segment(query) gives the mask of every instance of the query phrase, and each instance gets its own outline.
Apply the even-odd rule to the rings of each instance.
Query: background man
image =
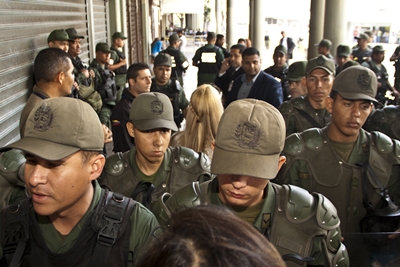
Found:
[[[245,73],[236,79],[233,84],[232,89],[226,100],[225,106],[228,106],[232,102],[238,99],[249,98],[253,98],[266,101],[276,107],[280,106],[283,100],[281,84],[272,77],[272,76],[261,71],[261,60],[259,51],[253,47],[249,47],[244,50],[242,54],[242,67]]]
[[[390,61],[394,61],[395,62],[394,67],[395,65],[395,79],[394,86],[396,89],[400,89],[400,44],[395,50],[391,57],[390,56]]]
[[[200,85],[214,82],[224,58],[222,50],[219,47],[215,46],[216,40],[216,36],[214,32],[207,32],[207,44],[204,46],[197,49],[193,58],[192,57],[193,64],[191,65],[198,67],[198,73],[197,75],[198,79],[197,86],[201,86]]]
[[[377,84],[376,77],[372,71],[362,66],[355,66],[345,69],[335,80],[330,97],[325,100],[327,110],[333,115],[330,124],[322,129],[315,128],[287,137],[283,154],[287,157],[287,162],[278,175],[278,183],[297,185],[311,192],[319,192],[329,198],[338,210],[344,242],[349,252],[351,266],[386,266],[390,261],[399,256],[396,243],[391,243],[387,233],[379,237],[379,233],[370,236],[384,239],[386,245],[378,246],[364,238],[359,233],[366,225],[360,224],[367,213],[380,212],[381,216],[388,216],[381,219],[388,223],[392,222],[389,217],[398,214],[398,207],[390,206],[390,199],[399,206],[400,173],[398,152],[394,149],[400,144],[384,135],[376,132],[371,134],[361,129],[372,110],[375,99]],[[388,227],[385,231],[375,230],[371,232],[394,232],[399,228],[399,222],[392,228]],[[377,221],[373,224],[378,228],[382,226]],[[376,261],[382,261],[377,265],[372,263]],[[386,210],[382,209],[389,206]]]
[[[293,63],[289,66],[286,78],[287,82],[288,80],[290,98],[294,98],[300,96],[304,96],[307,94],[306,77],[305,78],[307,61],[299,61]]]
[[[154,65],[153,69],[154,77],[152,80],[150,91],[153,92],[159,92],[164,94],[168,96],[172,104],[174,113],[174,120],[179,130],[182,121],[186,115],[189,102],[185,95],[185,93],[179,82],[175,80],[171,80],[172,62],[170,55],[163,53],[159,53],[156,57],[154,61]]]
[[[179,49],[182,52],[184,52],[186,48],[187,42],[187,38],[186,38],[184,30],[181,29],[177,31],[177,35],[178,35],[180,40]]]
[[[287,37],[287,33],[286,35],[285,31],[281,31],[282,38],[280,40],[279,44],[284,46],[287,49],[288,59],[292,59],[293,57],[293,51],[296,45],[291,37]]]
[[[228,106],[221,118],[216,138],[211,170],[217,177],[211,181],[200,184],[195,182],[184,187],[171,196],[165,196],[159,199],[160,211],[155,213],[161,223],[165,222],[169,214],[188,207],[209,204],[228,207],[235,215],[251,224],[275,246],[281,255],[294,254],[300,258],[312,257],[306,266],[348,266],[348,259],[346,250],[340,240],[339,220],[335,209],[328,199],[321,195],[316,193],[312,196],[306,191],[294,186],[279,186],[269,181],[274,178],[285,161],[285,157],[279,155],[283,149],[285,140],[285,123],[279,111],[271,105],[263,101],[252,99],[243,99],[234,102]],[[317,205],[322,205],[326,221],[320,217],[322,213],[316,212]],[[297,261],[296,264],[292,262],[287,262],[287,266],[305,266],[305,262]],[[326,241],[334,246],[329,249],[323,245]],[[322,219],[332,227],[323,224],[318,224]]]
[[[286,135],[288,136],[293,133],[300,132],[313,127],[321,128],[327,125],[330,121],[331,114],[326,110],[325,99],[328,98],[333,85],[335,70],[334,62],[322,55],[319,56],[308,61],[306,68],[306,78],[307,96],[299,96],[283,103],[279,108],[286,121]]]
[[[330,50],[332,46],[332,42],[330,40],[326,39],[322,39],[319,44],[316,44],[317,48],[318,54],[323,55],[329,59],[334,60],[334,57],[331,55]]]
[[[273,60],[274,64],[263,71],[268,74],[269,74],[274,77],[279,79],[281,83],[284,101],[288,99],[289,97],[288,87],[288,83],[286,79],[285,79],[287,74],[288,68],[287,62],[288,58],[287,53],[287,48],[282,45],[280,45],[275,48],[273,55]]]
[[[367,34],[363,33],[358,37],[356,37],[357,41],[357,47],[353,49],[351,56],[353,60],[359,62],[357,63],[361,64],[365,61],[370,59],[372,53],[372,49],[368,47],[369,37]]]
[[[179,48],[180,40],[177,34],[172,34],[169,38],[169,43],[170,45],[164,50],[160,52],[163,53],[170,54],[172,63],[171,68],[172,66],[172,72],[171,77],[174,79],[178,80],[181,86],[183,87],[183,78],[182,76],[184,72],[188,69],[189,65],[189,63],[186,57]]]
[[[129,134],[126,125],[129,121],[129,115],[132,102],[139,94],[146,92],[150,92],[151,82],[152,84],[150,69],[148,65],[144,63],[135,63],[130,66],[127,72],[127,76],[129,87],[124,90],[121,100],[117,103],[113,110],[110,118],[112,125],[114,152],[124,152],[130,150],[134,146],[134,142],[133,138]]]
[[[25,136],[18,141],[0,150],[2,151],[12,148],[23,150],[27,159],[24,171],[24,180],[30,196],[18,204],[10,206],[1,212],[0,217],[1,240],[0,257],[2,263],[9,264],[12,260],[18,267],[23,263],[29,266],[80,266],[99,266],[101,262],[109,265],[126,266],[128,259],[133,260],[158,225],[153,215],[140,204],[122,196],[101,189],[96,180],[100,175],[106,160],[102,154],[104,138],[102,126],[94,110],[85,102],[70,98],[52,98],[44,100],[34,107],[27,120]],[[17,232],[12,229],[21,229]]]
[[[126,58],[125,54],[121,51],[125,44],[125,40],[128,38],[121,32],[115,32],[112,36],[112,44],[110,48],[112,51],[110,55],[110,59],[108,69],[115,73],[115,83],[119,89],[117,93],[117,97],[116,102],[118,102],[121,98],[122,93],[126,86],[127,80],[127,65]]]
[[[350,47],[346,45],[338,45],[337,49],[336,50],[336,61],[337,65],[336,70],[336,77],[343,69],[343,65],[347,62],[351,60],[350,55],[351,54]]]
[[[149,207],[152,201],[156,199],[166,192],[174,192],[179,188],[186,184],[196,181],[205,181],[210,179],[209,168],[210,160],[202,153],[195,152],[191,149],[182,147],[168,147],[172,131],[177,131],[176,125],[173,119],[173,111],[171,103],[167,96],[161,93],[141,93],[133,100],[130,112],[129,121],[126,125],[128,131],[131,137],[135,138],[135,144],[130,151],[115,154],[107,158],[106,166],[99,183],[115,191],[137,200]]]
[[[69,37],[67,33],[64,29],[55,29],[57,30],[53,30],[49,35],[47,39],[48,45],[50,47],[55,47],[63,50],[66,52],[68,52],[69,46],[69,42],[68,44],[69,38]]]
[[[223,47],[225,43],[225,36],[221,34],[217,34],[216,37],[216,41],[215,46],[219,47],[222,51],[225,59],[230,57],[230,53],[227,51],[228,50]]]

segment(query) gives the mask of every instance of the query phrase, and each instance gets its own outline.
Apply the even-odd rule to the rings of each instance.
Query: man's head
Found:
[[[329,136],[332,140],[340,142],[348,142],[355,141],[358,136],[360,128],[362,127],[372,110],[373,102],[376,102],[375,97],[377,90],[377,79],[375,73],[369,69],[362,66],[353,66],[344,70],[337,76],[333,85],[331,96],[325,100],[327,110],[332,113],[331,122],[328,129]]]
[[[47,39],[48,45],[49,47],[53,47],[61,49],[65,51],[66,52],[68,52],[69,46],[68,40],[70,39],[67,32],[63,29],[55,29],[57,30],[53,30],[49,35]]]
[[[130,66],[127,72],[127,80],[129,84],[129,90],[135,97],[142,93],[146,92],[150,92],[151,82],[152,84],[151,78],[151,74],[150,69],[148,65],[144,63],[135,63]]]
[[[255,48],[253,47],[249,47],[244,50],[242,54],[242,67],[248,79],[252,79],[259,73],[261,69],[261,65],[262,61],[261,60],[259,51]]]
[[[181,43],[179,36],[177,34],[173,34],[169,37],[169,42],[171,47],[172,46],[176,48],[178,48],[180,44],[180,41]]]
[[[217,34],[216,37],[216,45],[222,47],[225,43],[225,36],[221,34]]]
[[[154,62],[153,72],[155,76],[156,84],[161,85],[165,85],[169,80],[171,76],[172,68],[172,60],[170,55],[165,53],[160,53],[155,57]]]
[[[243,206],[251,206],[257,204],[262,200],[264,189],[270,179],[274,178],[285,161],[285,157],[280,156],[284,146],[285,138],[285,123],[283,118],[279,111],[267,102],[253,99],[243,99],[236,101],[229,105],[223,114],[220,121],[215,141],[215,145],[213,159],[211,167],[211,172],[217,175],[219,183],[219,194],[222,201],[230,205]]]
[[[241,45],[246,46],[246,40],[242,38],[239,38],[237,44]]]
[[[367,34],[363,33],[358,36],[360,37],[356,37],[358,45],[358,46],[361,50],[365,50],[367,48],[369,40],[369,36]]]
[[[176,31],[178,32],[177,33],[180,38],[184,33],[185,32],[181,29]]]
[[[67,33],[69,37],[69,46],[68,53],[74,58],[76,58],[81,52],[81,45],[80,43],[81,39],[84,39],[84,36],[78,34],[75,28],[69,28],[65,30]]]
[[[339,67],[343,67],[343,66],[346,62],[350,60],[351,51],[349,46],[345,45],[339,45],[336,50],[336,60]]]
[[[364,33],[369,37],[368,41],[369,43],[373,42],[373,33],[370,31],[365,31]]]
[[[16,148],[23,151],[27,160],[25,165],[24,178],[26,186],[32,197],[33,206],[37,214],[57,218],[57,216],[74,216],[84,214],[88,207],[93,195],[91,182],[100,176],[106,158],[101,154],[104,144],[103,128],[96,113],[90,105],[78,99],[60,97],[46,99],[37,104],[32,110],[27,120],[24,137],[18,141],[2,149]]]
[[[303,96],[307,94],[306,79],[305,77],[306,73],[306,69],[307,61],[300,61],[292,63],[289,67],[286,78],[289,82],[289,86],[290,92],[291,97]]]
[[[96,59],[100,64],[104,65],[109,62],[110,58],[110,54],[111,52],[110,48],[107,43],[106,43],[101,42],[96,45]]]
[[[206,39],[209,45],[210,44],[215,44],[216,40],[216,36],[215,32],[209,32],[207,33],[207,37]]]
[[[242,63],[242,54],[245,49],[246,48],[242,45],[237,44],[230,47],[230,55],[229,62],[231,67],[236,68],[240,67]]]
[[[278,68],[282,68],[284,67],[287,60],[287,51],[286,47],[282,45],[278,45],[275,49],[273,55],[274,66]]]
[[[317,46],[318,54],[325,55],[325,56],[328,55],[332,46],[332,42],[330,40],[326,39],[322,39],[318,45],[317,43]]]
[[[312,106],[317,109],[321,109],[325,107],[324,104],[325,99],[329,96],[333,84],[335,72],[335,65],[333,61],[322,55],[319,56],[308,61],[306,68],[306,83],[308,95],[309,100]]]
[[[283,38],[287,36],[286,35],[285,31],[281,31],[281,34]]]
[[[137,151],[138,157],[146,160],[146,162],[158,163],[162,162],[165,152],[168,147],[171,135],[171,131],[177,131],[178,129],[174,121],[172,104],[169,98],[164,93],[143,93],[137,96],[132,103],[129,117],[130,121],[126,125],[129,135],[135,138],[135,143]]]
[[[124,46],[125,42],[125,40],[128,38],[121,32],[116,32],[112,35],[113,45],[114,47],[118,48],[122,48]]]
[[[58,48],[48,48],[40,51],[36,57],[34,63],[34,70],[36,82],[38,87],[42,89],[47,91],[49,89],[54,92],[47,92],[51,97],[55,97],[64,96],[71,94],[71,89],[74,81],[73,66],[68,54],[64,51]]]
[[[382,45],[378,45],[374,47],[371,55],[371,59],[377,64],[381,64],[383,61],[385,57],[385,51]]]

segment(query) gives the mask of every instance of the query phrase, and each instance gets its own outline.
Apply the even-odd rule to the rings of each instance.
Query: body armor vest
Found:
[[[217,63],[217,53],[219,49],[217,46],[212,47],[214,48],[209,48],[203,47],[200,56],[200,63],[198,64],[199,72],[204,73],[218,73],[219,69],[219,67]]]
[[[172,64],[172,77],[177,78],[181,76],[182,76],[184,70],[181,65],[184,62],[180,62],[179,57],[180,51],[176,49],[167,49],[163,51],[162,52],[162,53],[166,53],[170,55],[171,56]]]
[[[103,103],[109,104],[115,102],[117,97],[117,87],[115,83],[115,80],[113,72],[108,69],[104,69],[98,64],[97,63],[94,67],[96,68],[102,77],[103,84],[98,84],[96,85],[96,89],[99,93],[101,96]]]
[[[121,75],[127,74],[127,65],[124,65],[120,67],[114,71],[115,75],[119,75],[123,74]],[[111,50],[115,51],[120,59],[124,59],[126,58],[124,53],[123,53],[119,50],[112,46],[111,45],[110,50]],[[116,63],[118,63],[117,61]]]

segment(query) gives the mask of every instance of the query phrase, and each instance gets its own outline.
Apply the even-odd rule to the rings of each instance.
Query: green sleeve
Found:
[[[80,72],[77,72],[76,76],[75,74],[75,79],[78,83],[78,85],[80,85],[86,82],[84,81],[87,79],[84,73]]]
[[[189,102],[185,95],[185,93],[183,89],[184,88],[182,88],[179,93],[178,100],[178,105],[181,110],[183,110],[187,108],[189,104]]]
[[[289,184],[298,186],[305,189],[309,191],[310,187],[311,173],[309,169],[308,163],[304,160],[295,159],[294,157],[289,155],[285,155],[287,159],[287,163],[284,164],[278,174],[277,179],[277,183],[282,184]]]
[[[110,53],[110,58],[114,61],[114,65],[116,63],[119,63],[120,59],[118,55],[115,51],[113,51]]]
[[[223,59],[225,59],[223,54],[222,49],[219,49],[217,54],[219,59],[217,63],[220,64],[225,60]]]
[[[201,60],[200,59],[201,48],[200,48],[198,49],[197,49],[193,58],[192,59],[193,62],[197,63]]]

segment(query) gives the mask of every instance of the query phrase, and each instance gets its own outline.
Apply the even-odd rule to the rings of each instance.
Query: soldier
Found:
[[[285,79],[288,71],[288,67],[287,62],[288,58],[287,53],[287,48],[282,45],[278,45],[275,49],[273,55],[273,59],[274,65],[271,66],[264,70],[264,72],[280,80],[282,88],[283,96],[284,101],[288,100],[289,96],[289,86],[287,80]]]
[[[318,52],[318,54],[323,55],[329,59],[333,60],[334,62],[334,58],[330,52],[330,50],[332,46],[332,42],[330,40],[326,39],[323,39],[319,42],[321,43],[316,44]]]
[[[230,53],[223,47],[225,43],[225,36],[221,34],[217,34],[216,37],[216,41],[215,46],[219,47],[222,51],[225,59],[230,57]]]
[[[25,136],[16,142],[0,150],[4,151],[13,148],[21,149],[27,159],[24,170],[25,184],[30,196],[19,203],[9,206],[0,213],[1,242],[0,251],[0,262],[6,266],[131,266],[139,251],[153,233],[158,224],[154,216],[139,203],[115,193],[100,188],[96,180],[100,175],[106,160],[102,154],[104,137],[102,127],[97,115],[89,105],[81,100],[69,98],[53,98],[44,100],[34,107],[27,120]]]
[[[115,77],[114,73],[110,70],[108,68],[110,58],[110,54],[112,51],[106,43],[98,43],[96,46],[96,58],[92,61],[90,65],[90,69],[94,71],[95,75],[95,90],[101,95],[102,101],[102,107],[99,113],[99,117],[101,122],[109,128],[111,128],[110,118],[112,110],[116,103],[117,93],[117,86],[115,82]]]
[[[186,98],[185,93],[179,82],[176,80],[171,79],[172,63],[172,59],[169,54],[159,53],[156,57],[154,61],[154,65],[153,69],[154,77],[152,80],[150,91],[153,92],[160,92],[167,95],[171,101],[173,107],[174,113],[174,120],[178,128],[179,129],[184,118],[187,112],[187,108],[189,104],[189,100]]]
[[[353,49],[351,56],[353,60],[359,62],[357,63],[361,64],[365,61],[369,60],[371,56],[372,50],[372,49],[368,47],[369,37],[367,34],[363,33],[358,37],[355,38],[359,41],[358,42],[357,47]]]
[[[221,65],[224,59],[223,52],[219,47],[215,46],[216,40],[216,36],[214,32],[207,32],[207,44],[204,46],[197,49],[193,58],[193,64],[191,65],[198,67],[198,76],[197,74],[198,79],[197,86],[201,86],[200,85],[214,82]]]
[[[117,97],[116,102],[118,102],[121,98],[122,93],[126,86],[127,80],[127,63],[125,54],[121,51],[125,44],[125,40],[128,38],[121,32],[115,32],[112,36],[112,44],[110,48],[112,52],[110,56],[110,63],[107,68],[115,73],[115,80],[116,84],[119,89],[117,93]]]
[[[284,102],[279,108],[286,121],[286,135],[288,136],[293,133],[301,132],[309,128],[317,127],[321,128],[327,125],[330,121],[330,114],[325,107],[325,99],[328,97],[333,85],[335,70],[334,62],[322,55],[319,56],[308,61],[306,68],[306,76],[307,96],[301,96],[293,98],[289,101]]]
[[[348,249],[352,266],[386,266],[390,261],[399,256],[398,251],[399,244],[392,243],[385,232],[392,232],[399,231],[400,215],[399,209],[396,205],[400,205],[400,168],[399,149],[400,143],[379,132],[368,133],[361,128],[372,110],[375,99],[377,84],[377,79],[372,71],[362,66],[353,66],[342,71],[335,80],[330,97],[325,100],[327,110],[333,115],[330,124],[322,129],[313,128],[287,137],[283,153],[287,158],[287,162],[281,170],[278,176],[278,183],[297,185],[311,192],[318,192],[329,198],[338,210],[338,215],[342,222],[341,227],[345,245]],[[378,233],[362,237],[361,231]],[[376,230],[368,229],[370,223],[375,226]],[[380,220],[386,221],[383,225],[378,224]],[[375,261],[381,261],[379,265],[373,265]],[[373,242],[368,237],[377,237]]]
[[[63,29],[55,29],[57,30],[53,30],[49,35],[47,39],[48,45],[49,47],[53,47],[61,49],[65,51],[66,52],[68,52],[69,46],[69,42],[68,44],[69,38],[68,33]]]
[[[391,57],[390,56],[390,61],[394,61],[395,73],[395,79],[394,86],[395,88],[400,90],[400,44],[395,50]]]
[[[398,105],[394,106],[395,105],[390,105],[380,109],[375,109],[368,118],[363,128],[369,132],[374,131],[378,131],[383,133],[389,136],[390,138],[400,140],[400,109]]]
[[[299,61],[291,64],[288,69],[286,79],[288,81],[289,89],[289,94],[290,98],[294,98],[299,96],[303,96],[307,95],[306,76],[306,69],[307,61]]]
[[[346,45],[339,45],[336,50],[336,61],[337,65],[336,70],[336,77],[343,69],[343,65],[347,62],[351,60],[350,58],[351,50],[350,52],[350,47]]]
[[[178,131],[173,118],[173,109],[170,101],[166,95],[161,93],[142,93],[135,98],[132,103],[130,112],[129,121],[126,126],[130,135],[135,138],[135,146],[131,150],[124,153],[117,153],[107,158],[106,166],[100,178],[100,184],[124,195],[130,197],[139,201],[150,208],[152,201],[166,192],[172,193],[182,186],[195,181],[205,181],[210,179],[209,166],[210,162],[207,156],[184,147],[168,148],[172,131]]]
[[[161,53],[165,53],[170,55],[171,56],[172,64],[172,72],[171,77],[179,81],[179,82],[183,89],[183,76],[182,78],[183,73],[187,70],[189,66],[189,62],[185,56],[179,48],[180,40],[177,34],[172,34],[169,38],[169,43],[170,45],[165,50],[161,51]]]
[[[220,121],[216,138],[211,170],[217,177],[211,181],[203,183],[194,182],[182,188],[173,195],[166,194],[161,197],[155,206],[154,213],[162,224],[166,222],[169,216],[181,209],[201,205],[209,205],[227,206],[241,219],[251,224],[272,243],[287,262],[287,267],[300,266],[348,266],[348,261],[346,249],[340,241],[340,221],[336,214],[336,210],[330,201],[322,195],[317,193],[310,194],[305,190],[298,187],[289,185],[280,186],[268,181],[274,178],[285,161],[285,157],[280,155],[283,149],[285,140],[285,122],[277,109],[264,101],[253,99],[242,99],[234,102],[225,110]]]
[[[400,93],[390,84],[389,80],[389,76],[386,68],[382,63],[384,59],[385,55],[385,51],[381,45],[378,45],[373,48],[371,56],[371,60],[365,61],[360,65],[371,69],[375,73],[378,80],[377,89],[377,94],[375,98],[379,101],[378,102],[384,105],[389,104],[393,104],[395,99],[399,97]]]
[[[113,152],[124,152],[130,150],[134,146],[134,142],[133,138],[129,134],[126,125],[129,121],[129,115],[132,102],[139,94],[146,92],[150,92],[150,88],[152,83],[150,69],[148,65],[144,63],[135,63],[130,66],[127,72],[127,76],[129,87],[124,90],[121,100],[117,103],[112,112],[110,119],[111,119],[113,136]]]

